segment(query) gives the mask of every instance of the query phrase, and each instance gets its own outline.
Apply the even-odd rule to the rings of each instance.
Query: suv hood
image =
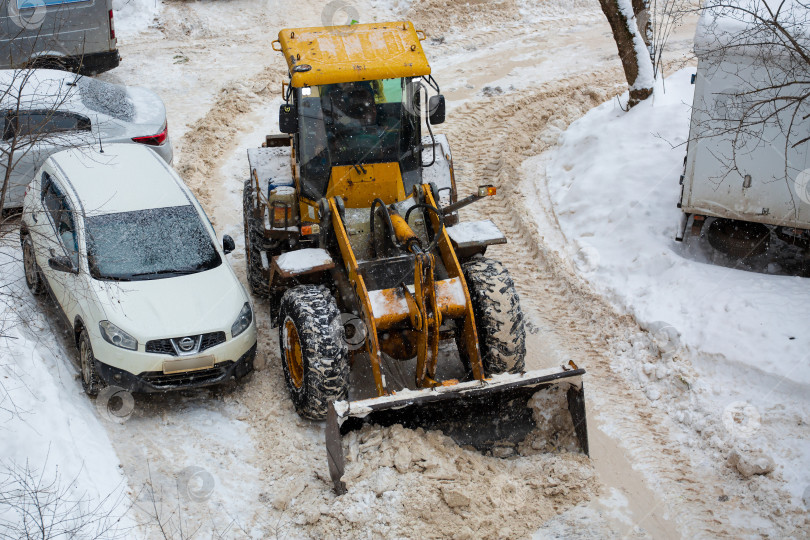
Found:
[[[191,275],[139,281],[119,282],[93,280],[93,286],[108,320],[136,338],[142,344],[151,339],[170,338],[224,330],[230,340],[230,329],[248,298],[242,286],[224,261],[217,268]]]

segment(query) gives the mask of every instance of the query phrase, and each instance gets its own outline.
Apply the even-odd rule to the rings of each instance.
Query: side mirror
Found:
[[[431,125],[437,125],[443,123],[445,120],[445,99],[443,95],[439,94],[430,98],[429,103],[429,120]]]
[[[298,116],[294,106],[286,103],[280,106],[279,119],[279,128],[282,133],[291,134],[297,133],[298,129]]]
[[[235,250],[235,243],[232,237],[228,235],[223,235],[223,250],[225,254],[229,254]]]
[[[63,272],[74,273],[78,273],[78,269],[74,268],[72,260],[66,256],[56,256],[49,258],[48,263],[50,268],[56,271]]]

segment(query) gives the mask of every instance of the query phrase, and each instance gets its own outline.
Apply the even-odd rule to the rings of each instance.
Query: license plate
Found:
[[[183,358],[174,360],[168,360],[163,362],[163,370],[164,374],[171,374],[214,368],[215,356],[204,356],[202,357]]]

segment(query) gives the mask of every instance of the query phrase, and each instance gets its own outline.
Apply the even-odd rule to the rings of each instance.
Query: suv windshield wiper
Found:
[[[138,277],[152,275],[161,275],[170,274],[185,275],[194,274],[203,270],[201,269],[169,269],[165,270],[152,271],[135,273],[128,275],[131,277]]]

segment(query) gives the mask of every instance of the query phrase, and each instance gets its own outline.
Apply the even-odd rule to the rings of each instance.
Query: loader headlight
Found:
[[[130,350],[137,350],[138,344],[137,340],[133,337],[119,328],[111,322],[105,320],[99,322],[99,326],[100,332],[104,340],[113,345],[122,348]]]
[[[249,327],[252,321],[252,310],[248,301],[246,302],[232,326],[231,331],[232,337],[236,337]]]

